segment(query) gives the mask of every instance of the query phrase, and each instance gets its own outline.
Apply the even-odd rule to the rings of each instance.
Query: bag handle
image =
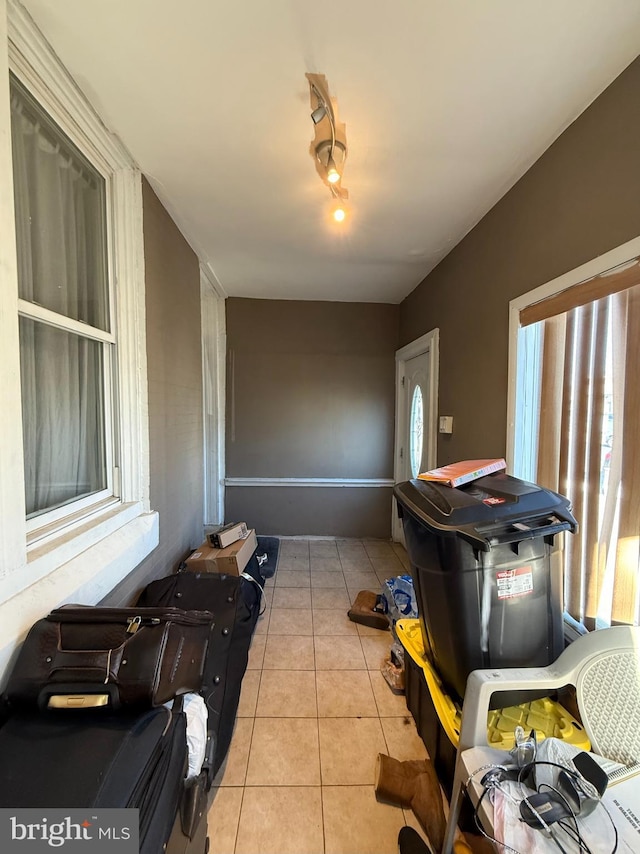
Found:
[[[116,682],[120,667],[124,659],[124,651],[128,638],[116,648],[89,650],[71,650],[63,648],[62,633],[62,626],[57,624],[57,640],[56,649],[49,662],[49,680],[51,680],[54,673],[59,670],[71,671],[80,669],[89,670],[99,670],[104,676],[104,685],[108,684],[111,678]]]
[[[41,711],[80,710],[88,709],[97,710],[104,708],[112,710],[120,710],[121,704],[118,687],[112,683],[101,686],[90,683],[62,683],[46,685],[40,692],[37,701],[38,706]]]
[[[110,679],[116,680],[123,660],[125,643],[118,647],[105,650],[66,650],[58,648],[52,658],[49,674],[49,679],[58,670],[66,670],[87,669],[100,671],[104,676],[104,684],[109,683]]]
[[[250,581],[257,586],[260,593],[260,602],[262,610],[259,610],[258,616],[263,615],[266,609],[266,599],[263,588],[256,579],[246,572],[243,572],[239,575],[244,579]]]

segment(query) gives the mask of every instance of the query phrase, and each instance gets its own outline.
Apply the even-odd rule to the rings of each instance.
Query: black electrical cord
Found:
[[[478,830],[488,840],[494,844],[498,845],[507,851],[514,852],[514,854],[521,854],[517,850],[487,833],[481,823],[479,812],[481,804],[487,794],[496,784],[491,785],[493,786],[485,786],[481,795],[474,809],[474,821]]]
[[[577,843],[581,852],[583,851],[587,854],[593,854],[579,833],[568,823],[564,820],[557,821],[558,827],[561,827],[570,838]]]
[[[535,770],[535,767],[541,765],[553,767],[560,769],[570,776],[582,783],[586,782],[591,785],[587,779],[581,774],[577,770],[573,770],[567,766],[563,764],[546,760],[535,760],[523,766],[520,770],[518,776],[518,782],[522,783],[525,776],[533,770]],[[597,790],[592,785],[594,792]]]
[[[549,784],[543,783],[537,787],[537,792],[542,792],[543,789],[547,789],[553,792],[565,805],[575,826],[575,830],[563,820],[557,822],[558,826],[562,828],[572,839],[578,843],[580,852],[585,852],[585,854],[592,854],[589,848],[584,841],[580,833],[576,814],[568,800],[559,790]]]
[[[600,803],[608,817],[613,829],[614,833],[614,847],[612,850],[611,854],[615,854],[617,850],[619,838],[617,828],[608,810],[601,800]]]
[[[562,854],[568,854],[555,834],[554,829],[552,824],[548,824],[532,804],[528,796],[526,796],[521,803],[526,803],[529,809],[537,819],[542,827],[538,829],[544,829],[547,833],[549,838]]]
[[[481,823],[479,815],[479,809],[483,799],[490,790],[496,785],[496,780],[492,784],[484,785],[482,793],[474,809],[474,820],[477,828],[484,838],[495,844],[500,846],[506,850],[513,852],[513,854],[520,854],[520,852],[487,833]],[[489,763],[478,768],[469,775],[462,785],[466,792],[470,782],[476,775],[483,771],[494,771],[507,772],[507,766],[501,764]]]
[[[579,772],[573,770],[562,764],[550,761],[537,760],[522,767],[518,775],[518,782],[522,784],[524,777],[533,770],[535,770],[535,766],[542,765],[549,766],[561,769],[570,776],[584,783],[585,779]],[[606,807],[599,797],[599,802],[608,817],[614,832],[614,846],[610,854],[615,854],[618,847],[618,833],[614,822]]]
[[[575,825],[575,828],[563,820],[556,823],[579,847],[579,852],[586,854],[593,854],[580,832],[577,817],[566,797],[550,784],[542,783],[536,788],[539,793],[544,786],[557,794],[565,804]],[[482,824],[479,813],[483,800],[492,789],[499,788],[499,779],[484,786],[481,794],[474,808],[474,822],[479,832],[489,841],[507,851],[520,854],[517,850],[486,832]],[[576,780],[584,783],[585,779],[579,772],[573,770],[562,764],[550,761],[538,760],[527,764],[519,770],[517,781],[520,785],[524,785],[523,780],[530,772],[535,771],[535,767],[541,765],[559,768]],[[600,804],[609,818],[614,834],[614,846],[609,854],[616,854],[618,847],[618,833],[615,823],[603,802],[599,799]],[[507,767],[500,765],[487,765],[475,770],[469,776],[464,784],[465,791],[473,777],[481,771],[489,769],[498,769],[506,771]],[[550,838],[563,854],[567,854],[555,835],[550,834]]]

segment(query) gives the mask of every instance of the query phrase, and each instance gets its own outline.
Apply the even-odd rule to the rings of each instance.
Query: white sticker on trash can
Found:
[[[533,574],[531,566],[525,566],[514,569],[499,571],[496,576],[497,582],[497,589],[498,599],[506,599],[526,595],[533,592]]]

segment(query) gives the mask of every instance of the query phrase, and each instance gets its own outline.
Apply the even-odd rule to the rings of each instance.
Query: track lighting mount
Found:
[[[325,75],[306,73],[310,89],[311,118],[314,126],[314,137],[310,146],[310,153],[314,160],[318,174],[329,189],[334,200],[343,200],[348,198],[348,191],[341,186],[347,151],[346,132],[345,125],[337,120],[337,107],[334,99],[330,97]]]

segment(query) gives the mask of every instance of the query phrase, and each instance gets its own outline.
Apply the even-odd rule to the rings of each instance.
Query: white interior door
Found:
[[[398,351],[396,355],[397,372],[396,407],[396,438],[394,480],[399,483],[416,477],[420,473],[436,466],[436,441],[438,362],[438,330],[436,329]],[[392,532],[394,540],[404,543],[404,536],[401,523],[398,519],[394,501]]]
[[[425,408],[429,400],[429,383],[430,353],[427,351],[406,361],[403,386],[404,398],[404,434],[402,446],[400,450],[400,480],[406,480],[417,477],[419,473],[426,470],[424,463],[426,455],[425,430],[426,425]]]

